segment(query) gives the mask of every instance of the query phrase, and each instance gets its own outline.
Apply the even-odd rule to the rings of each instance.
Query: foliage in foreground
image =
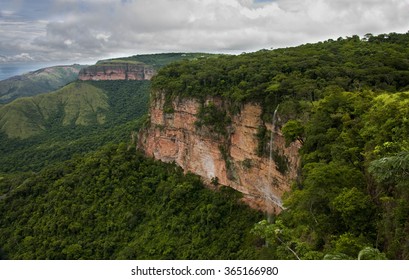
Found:
[[[77,157],[65,163],[46,168],[38,174],[9,175],[0,179],[0,247],[4,258],[15,259],[247,259],[259,258],[259,253],[255,246],[256,238],[250,233],[255,221],[261,218],[260,214],[238,202],[239,194],[230,189],[215,191],[204,188],[199,178],[193,174],[183,175],[182,170],[174,165],[155,162],[127,149],[125,144],[120,145],[109,145],[85,157]]]
[[[287,197],[285,205],[287,209],[279,216],[273,225],[258,225],[258,229],[263,228],[270,233],[268,239],[277,249],[277,258],[294,258],[295,254],[301,258],[312,259],[334,256],[356,259],[359,254],[363,258],[409,259],[409,202],[409,148],[407,140],[409,136],[407,117],[409,113],[409,93],[377,93],[364,91],[362,92],[335,92],[314,103],[311,110],[310,117],[299,131],[305,140],[301,152],[303,163],[302,178]],[[294,130],[289,130],[287,137],[291,138],[302,137],[293,134]],[[369,246],[372,250],[360,252]],[[376,250],[380,250],[379,254],[375,254]]]

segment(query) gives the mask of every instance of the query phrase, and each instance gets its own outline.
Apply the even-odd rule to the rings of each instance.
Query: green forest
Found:
[[[168,99],[179,97],[193,97],[203,101],[206,96],[222,96],[229,101],[229,114],[236,114],[244,102],[257,102],[263,106],[263,120],[270,123],[275,109],[279,103],[280,126],[288,142],[298,141],[303,145],[300,151],[302,166],[298,180],[294,182],[292,191],[285,196],[285,210],[270,223],[261,220],[256,226],[254,231],[267,240],[273,249],[272,259],[355,259],[360,258],[383,259],[409,259],[409,205],[408,201],[409,135],[408,111],[409,93],[409,33],[403,34],[390,33],[378,35],[367,34],[362,38],[354,36],[291,48],[267,50],[236,56],[223,56],[187,62],[178,62],[163,68],[153,80],[152,87],[159,91],[166,91]],[[212,120],[214,128],[226,125],[226,117]],[[202,122],[207,120],[205,113]]]
[[[76,81],[55,92],[17,100],[0,108],[0,124],[5,123],[11,130],[7,130],[4,125],[0,131],[0,137],[2,144],[0,148],[0,172],[33,171],[38,171],[45,166],[70,159],[74,154],[84,154],[97,149],[107,143],[118,143],[122,141],[128,141],[132,132],[137,130],[143,122],[143,116],[147,113],[149,96],[150,81]],[[8,133],[12,135],[17,127],[16,137],[9,137]],[[50,115],[45,119],[43,111]],[[35,135],[22,138],[30,133]]]
[[[0,194],[8,193],[6,196],[0,195],[0,216],[1,230],[0,239],[2,258],[17,259],[249,259],[260,258],[265,250],[257,247],[261,240],[251,232],[254,222],[262,218],[261,214],[251,210],[246,206],[237,202],[240,194],[227,187],[216,192],[205,188],[197,176],[190,174],[184,175],[181,169],[174,165],[160,163],[143,157],[125,144],[116,145],[110,144],[85,157],[76,157],[66,162],[48,167],[36,174],[24,174],[3,177],[0,181]]]
[[[0,259],[251,259],[266,258],[266,249],[261,238],[252,233],[254,222],[262,219],[262,214],[250,209],[239,200],[241,195],[229,188],[222,188],[216,192],[205,188],[199,177],[192,174],[183,175],[182,170],[174,165],[159,163],[147,158],[136,152],[131,137],[145,122],[149,101],[150,81],[75,81],[58,91],[21,100],[5,105],[1,119],[13,122],[29,120],[46,128],[31,136],[21,138],[28,133],[23,129],[17,132],[19,137],[10,137],[5,129],[1,132],[0,183]],[[193,59],[204,54],[161,54],[141,57],[157,67],[178,59]],[[102,122],[98,122],[97,116],[89,104],[98,104]],[[77,106],[68,106],[76,102]]]
[[[0,132],[0,258],[13,259],[409,259],[409,34],[389,34],[354,36],[288,48],[266,50],[238,55],[196,56],[191,59],[175,61],[163,54],[157,57],[158,73],[151,82],[126,81],[76,82],[67,86],[84,84],[103,95],[108,105],[102,109],[105,122],[83,125],[63,124],[63,106],[46,123],[47,131],[25,139],[10,138],[5,132]],[[231,116],[238,113],[245,102],[254,102],[263,105],[263,122],[271,122],[273,113],[279,104],[279,125],[288,143],[298,141],[302,146],[300,175],[284,198],[284,210],[267,222],[263,214],[250,209],[239,201],[240,194],[224,186],[217,191],[206,188],[197,176],[183,173],[176,165],[156,162],[136,152],[130,136],[145,124],[150,93],[165,92],[167,103],[175,98],[194,98],[204,101],[207,96],[222,96],[226,102],[226,113],[210,105],[200,112],[198,126],[211,126],[219,136],[226,137]],[[155,57],[146,56],[142,62],[153,65]],[[260,156],[265,147],[260,136]]]

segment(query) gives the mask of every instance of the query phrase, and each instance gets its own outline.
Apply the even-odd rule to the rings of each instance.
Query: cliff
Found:
[[[299,158],[298,151],[300,147],[296,141],[287,147],[283,136],[279,127],[264,123],[261,119],[262,109],[260,105],[255,103],[247,103],[242,106],[240,113],[230,116],[224,134],[216,130],[211,125],[199,125],[202,121],[204,108],[213,106],[217,112],[225,112],[230,103],[218,97],[210,97],[201,102],[193,98],[177,98],[169,102],[163,92],[156,92],[152,98],[150,109],[150,123],[145,129],[141,130],[138,141],[138,147],[144,151],[146,155],[165,162],[174,162],[180,166],[187,172],[192,172],[201,176],[209,185],[217,183],[231,187],[244,194],[243,200],[252,207],[272,213],[281,211],[282,207],[281,197],[285,192],[290,190],[290,184],[296,178],[299,165]],[[259,155],[258,151],[259,141],[259,131],[263,126],[266,130],[268,150],[272,148],[270,152]]]
[[[111,62],[107,63],[97,63],[96,65],[90,66],[81,70],[79,74],[79,79],[82,80],[146,80],[150,80],[155,73],[153,67],[142,63],[128,62]]]

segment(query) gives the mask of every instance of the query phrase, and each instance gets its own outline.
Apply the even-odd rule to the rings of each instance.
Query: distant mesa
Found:
[[[101,61],[96,64],[82,69],[79,74],[79,80],[92,80],[96,81],[103,80],[150,80],[156,72],[153,67],[140,62],[129,61],[111,60],[107,60],[105,61]]]

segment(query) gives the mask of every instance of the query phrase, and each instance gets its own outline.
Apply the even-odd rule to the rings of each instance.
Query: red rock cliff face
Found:
[[[163,93],[157,93],[150,106],[150,125],[139,134],[138,146],[149,156],[165,162],[174,162],[185,170],[200,175],[208,183],[217,178],[220,184],[232,187],[244,194],[244,201],[252,207],[272,213],[281,211],[282,207],[281,198],[284,192],[289,191],[291,182],[296,178],[299,165],[299,144],[295,142],[286,147],[284,137],[278,128],[274,128],[272,145],[274,152],[286,160],[288,169],[284,172],[280,172],[276,163],[267,156],[259,157],[257,153],[258,139],[257,135],[258,129],[263,123],[260,117],[263,109],[257,104],[244,104],[239,114],[233,117],[228,129],[229,133],[228,137],[220,137],[211,132],[205,127],[198,128],[196,124],[201,103],[194,99],[179,99],[172,102],[172,113],[164,113],[165,98]],[[220,99],[210,98],[205,101],[210,102],[219,106],[224,102]],[[272,125],[265,124],[268,130],[269,139]],[[227,151],[222,151],[221,147],[227,147]]]
[[[100,65],[98,64],[82,69],[79,74],[79,79],[82,80],[139,80],[150,80],[155,73],[154,69],[152,67],[142,64],[136,64],[120,63],[118,64],[112,64],[106,65],[102,64]]]

